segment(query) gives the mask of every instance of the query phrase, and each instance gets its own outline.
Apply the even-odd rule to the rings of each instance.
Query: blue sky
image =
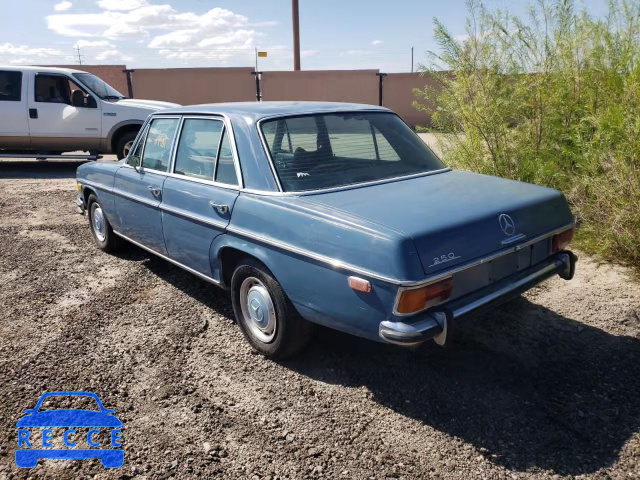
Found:
[[[291,1],[287,0],[26,0],[7,3],[0,21],[0,64],[76,64],[75,47],[79,45],[84,64],[124,63],[131,68],[160,67],[250,66],[254,65],[254,47],[268,52],[268,57],[259,59],[260,70],[292,69]],[[425,60],[425,51],[436,48],[433,39],[433,18],[438,17],[454,35],[464,35],[466,10],[464,0],[368,0],[300,0],[302,69],[329,69],[370,68],[388,72],[411,71],[411,47],[415,47],[415,64]],[[487,7],[507,9],[519,15],[525,14],[529,0],[485,0]],[[584,0],[593,16],[601,16],[605,10],[606,0]]]

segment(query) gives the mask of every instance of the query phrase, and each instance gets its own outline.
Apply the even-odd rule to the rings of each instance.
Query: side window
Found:
[[[168,168],[172,143],[178,124],[178,119],[174,118],[156,118],[151,122],[145,142],[145,147],[143,151],[142,164],[143,168],[166,172]]]
[[[238,180],[235,168],[234,159],[231,147],[230,139],[226,129],[225,129],[221,143],[218,162],[216,170],[216,175],[215,180],[221,183],[238,186]]]
[[[0,101],[21,101],[22,72],[6,71],[0,71]]]
[[[136,146],[135,151],[131,152],[130,153],[127,159],[127,164],[135,167],[140,165],[140,161],[142,153],[144,149],[144,145],[147,137],[148,132],[148,128],[143,129],[145,130],[139,133],[140,139]]]
[[[97,108],[96,102],[93,99],[87,92],[70,78],[68,79],[69,89],[71,93],[71,104],[76,107],[89,108]]]
[[[54,103],[58,103],[71,104],[69,82],[66,77],[59,75],[53,75],[37,74],[35,81],[35,102]]]
[[[174,173],[191,177],[207,180],[213,180],[216,160],[223,127],[222,121],[206,119],[185,119],[183,125],[176,155]]]

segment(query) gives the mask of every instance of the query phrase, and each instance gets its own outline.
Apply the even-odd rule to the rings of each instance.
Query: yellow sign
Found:
[[[261,58],[267,57],[267,52],[265,51],[260,51],[257,53],[258,57],[263,57]]]

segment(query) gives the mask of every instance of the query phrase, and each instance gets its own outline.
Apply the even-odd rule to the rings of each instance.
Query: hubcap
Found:
[[[92,224],[94,232],[99,241],[103,242],[105,239],[105,224],[103,212],[99,205],[93,210],[93,219]]]
[[[134,142],[135,141],[131,140],[124,145],[123,151],[124,157],[127,157],[129,154]]]
[[[258,279],[254,277],[248,277],[243,282],[240,289],[240,302],[245,323],[253,335],[261,341],[265,343],[271,342],[275,336],[277,323],[277,319],[273,302],[267,289],[263,283]]]

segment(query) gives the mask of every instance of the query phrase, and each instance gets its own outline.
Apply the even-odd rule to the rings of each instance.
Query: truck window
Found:
[[[60,103],[71,104],[69,87],[69,83],[66,77],[59,75],[53,75],[37,74],[35,82],[35,102],[56,103]]]
[[[22,73],[13,71],[0,71],[0,101],[20,101],[21,99]]]

